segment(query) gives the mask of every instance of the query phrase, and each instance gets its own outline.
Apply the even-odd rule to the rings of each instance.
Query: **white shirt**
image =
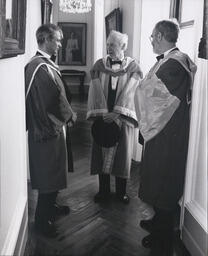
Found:
[[[170,49],[163,53],[164,55],[164,57],[170,52],[174,49],[178,47],[175,46],[174,47]]]
[[[118,77],[115,77],[111,76],[111,84],[112,90],[115,90],[117,86],[118,81]],[[112,67],[113,70],[116,70],[120,69],[121,65],[119,64],[113,64]],[[124,56],[120,61],[122,62],[124,60]]]
[[[53,66],[57,69],[58,72],[59,70],[59,66],[54,63],[50,58],[51,58],[51,56],[45,52],[39,49],[37,50],[40,54],[41,52],[41,56],[42,55],[48,59],[48,60],[52,65]]]
[[[50,59],[51,56],[45,52],[39,49],[37,51],[43,55],[45,57],[49,59]]]

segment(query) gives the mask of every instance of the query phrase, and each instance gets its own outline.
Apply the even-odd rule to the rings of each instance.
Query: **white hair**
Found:
[[[119,42],[120,46],[121,45],[125,44],[124,50],[126,50],[128,45],[128,35],[126,34],[124,34],[114,30],[111,30],[111,31],[107,39],[107,43],[109,41],[115,41]]]

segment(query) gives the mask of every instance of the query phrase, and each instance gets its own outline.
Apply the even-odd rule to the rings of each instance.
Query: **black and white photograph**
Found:
[[[208,256],[208,196],[207,145],[208,129],[207,125],[208,45],[208,0],[0,0],[0,205],[0,256]]]

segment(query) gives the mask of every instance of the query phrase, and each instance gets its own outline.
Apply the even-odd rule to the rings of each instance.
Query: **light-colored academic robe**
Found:
[[[110,77],[113,77],[117,82],[117,87],[115,100],[113,110],[113,112],[120,114],[118,122],[121,128],[121,137],[116,146],[107,149],[97,145],[93,140],[91,163],[91,174],[95,174],[108,173],[121,178],[129,178],[130,174],[130,171],[134,138],[134,129],[137,125],[137,119],[135,111],[134,98],[135,91],[139,83],[141,75],[142,74],[139,66],[134,59],[127,57],[122,61],[122,64],[119,69],[115,70],[111,68],[108,61],[108,56],[102,59],[99,59],[94,65],[91,71],[91,77],[92,79],[89,91],[88,104],[87,119],[95,120],[95,119],[103,116],[103,114],[108,113],[108,89]]]

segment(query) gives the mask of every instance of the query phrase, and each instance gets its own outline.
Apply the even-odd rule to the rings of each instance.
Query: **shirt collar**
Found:
[[[50,59],[51,56],[45,52],[39,49],[37,51],[40,53],[42,53],[40,54],[47,58]]]
[[[177,47],[175,45],[174,47],[168,50],[163,53],[164,55],[164,57],[169,54],[169,53],[175,49],[177,49]]]
[[[58,70],[59,70],[59,66],[54,63],[55,62],[51,60],[51,56],[45,52],[39,49],[37,50],[43,57],[47,58],[47,59],[52,65],[53,66]]]

